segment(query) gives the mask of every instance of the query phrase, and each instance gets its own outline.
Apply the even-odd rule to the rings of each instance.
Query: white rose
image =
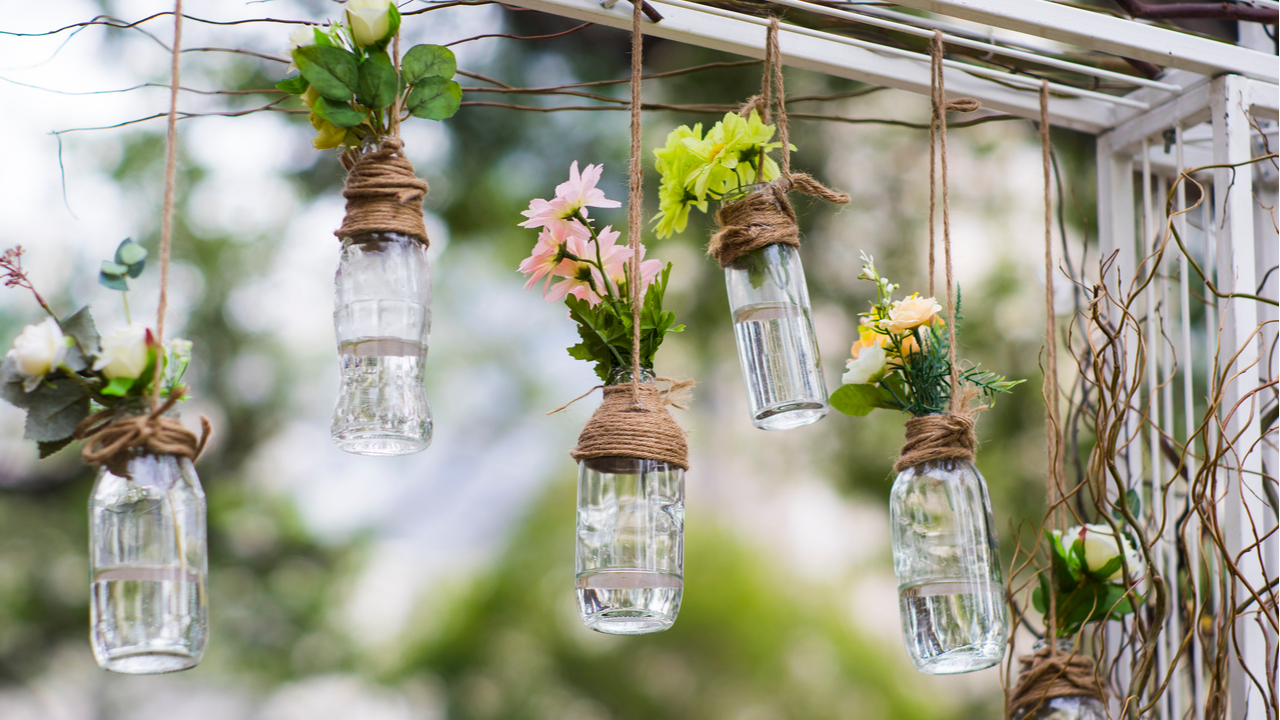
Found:
[[[847,361],[847,371],[842,378],[843,384],[867,384],[877,375],[881,373],[885,367],[887,356],[884,348],[878,344],[861,349],[857,358]]]
[[[18,371],[26,376],[23,386],[25,392],[30,392],[38,386],[46,374],[60,366],[64,362],[67,350],[66,339],[56,321],[49,318],[38,324],[26,326],[14,342],[14,346],[6,356],[14,359]]]
[[[364,47],[374,45],[386,39],[391,32],[391,0],[349,0],[346,4],[346,13],[349,27],[357,46]]]
[[[150,330],[144,325],[135,323],[125,328],[117,330],[102,338],[100,354],[92,369],[102,372],[108,379],[123,378],[138,378],[146,367],[148,360],[148,341],[150,337]]]
[[[289,36],[286,49],[286,54],[292,59],[286,71],[291,71],[297,69],[296,64],[292,61],[293,53],[299,48],[316,44],[315,33],[314,29],[310,26],[305,26],[296,30]]]
[[[1117,541],[1109,526],[1098,524],[1089,525],[1072,527],[1066,531],[1065,535],[1074,545],[1074,538],[1078,538],[1082,541],[1087,569],[1096,570],[1100,569],[1123,552],[1130,576],[1140,576],[1143,565],[1141,557],[1130,539],[1122,534],[1122,541]],[[1120,580],[1124,567],[1119,567],[1106,580]]]

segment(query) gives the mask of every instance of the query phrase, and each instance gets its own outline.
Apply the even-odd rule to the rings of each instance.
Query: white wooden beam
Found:
[[[883,54],[831,40],[790,32],[784,24],[779,39],[784,64],[791,66],[924,95],[929,94],[929,69],[927,63]],[[762,58],[765,29],[751,22],[680,7],[650,0],[664,16],[662,23],[645,23],[644,34],[755,58]],[[975,97],[988,109],[1029,118],[1039,117],[1037,92],[1015,90],[996,82],[975,77],[959,71],[947,71],[946,80],[949,95]],[[631,22],[631,7],[624,2],[606,10],[594,0],[511,0],[507,4],[628,30]],[[1050,105],[1051,122],[1055,125],[1091,133],[1101,132],[1115,123],[1115,110],[1110,104],[1092,99],[1054,97]]]
[[[896,4],[1037,36],[1112,54],[1207,75],[1237,74],[1274,83],[1280,82],[1280,64],[1273,55],[1132,20],[1115,17],[1042,0],[895,0]]]

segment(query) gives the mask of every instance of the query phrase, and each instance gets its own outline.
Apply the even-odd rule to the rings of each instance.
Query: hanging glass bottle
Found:
[[[803,268],[797,249],[789,244],[774,244],[746,253],[725,266],[725,278],[740,362],[746,386],[753,426],[765,430],[786,430],[810,424],[824,418],[829,409]],[[747,193],[759,192],[765,185],[747,187]]]
[[[600,633],[626,635],[659,632],[671,627],[679,612],[683,586],[684,469],[671,463],[631,457],[606,457],[580,460],[577,497],[576,592],[580,616],[587,627]],[[609,386],[629,384],[632,378],[631,368],[614,369]],[[655,377],[651,371],[642,368],[641,382],[652,386]]]
[[[95,659],[102,668],[125,674],[158,674],[188,669],[201,662],[207,643],[207,592],[206,499],[191,459],[143,452],[128,460],[126,478],[101,468],[90,501],[90,554],[92,585],[91,642]]]
[[[920,671],[932,674],[968,673],[995,665],[1003,656],[1009,632],[1001,568],[990,503],[985,482],[971,461],[938,459],[903,469],[897,476],[891,492],[891,525],[895,572],[897,576],[903,634],[910,657]]]
[[[335,324],[342,383],[330,430],[336,444],[345,451],[364,455],[402,455],[422,451],[431,443],[433,423],[425,388],[424,372],[431,318],[431,287],[426,245],[413,237],[393,232],[371,232],[343,239],[340,264],[335,279]]]

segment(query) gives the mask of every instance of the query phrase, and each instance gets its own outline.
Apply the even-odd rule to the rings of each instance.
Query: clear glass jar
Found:
[[[763,430],[786,430],[814,423],[829,413],[828,396],[822,372],[804,273],[798,251],[790,245],[774,244],[745,254],[725,268],[725,278],[740,362],[745,382],[753,425]],[[765,185],[747,187],[747,193],[760,191]]]
[[[127,463],[128,479],[101,468],[90,500],[91,642],[96,662],[105,669],[124,674],[157,674],[193,668],[203,657],[208,637],[206,499],[191,460],[171,455],[139,454]]]
[[[679,612],[683,586],[684,469],[668,463],[629,457],[608,457],[580,461],[577,500],[576,593],[580,615],[587,628],[606,634],[630,635],[660,632],[672,626]],[[631,383],[631,369],[615,369],[609,385]],[[641,382],[653,383],[653,372],[642,368]]]
[[[905,469],[895,478],[890,501],[894,565],[898,584],[903,635],[911,659],[920,671],[931,674],[950,674],[970,672],[993,666],[1001,660],[1010,633],[1000,559],[986,483],[971,461],[945,460],[928,462]]]
[[[426,245],[411,237],[395,233],[376,232],[343,239],[340,263],[336,274],[334,319],[341,371],[341,386],[330,432],[339,449],[356,454],[382,456],[411,454],[426,449],[431,443],[433,424],[425,387],[424,371],[431,320],[431,287]]]
[[[1016,708],[1011,714],[1010,720],[1109,720],[1110,716],[1103,702],[1091,695],[1075,695],[1051,698],[1034,706]],[[1080,651],[1074,642],[1068,639],[1057,639],[1058,650],[1065,655]],[[1042,639],[1036,643],[1034,650],[1039,654],[1046,646],[1046,641]]]

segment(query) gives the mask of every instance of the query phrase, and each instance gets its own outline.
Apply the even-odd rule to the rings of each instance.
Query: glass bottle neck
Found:
[[[748,185],[740,186],[729,191],[722,197],[719,203],[720,207],[729,205],[744,199],[749,195],[762,191],[768,184],[766,183],[758,183]]]
[[[614,367],[610,373],[606,385],[613,386],[631,383],[633,378],[633,368],[630,366]],[[641,367],[639,371],[640,372],[639,381],[643,384],[654,384],[656,376],[652,368]]]

